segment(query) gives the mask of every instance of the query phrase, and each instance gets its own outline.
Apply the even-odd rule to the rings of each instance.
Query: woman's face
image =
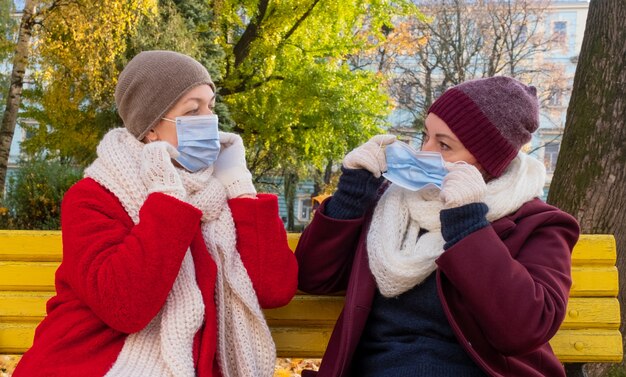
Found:
[[[188,92],[165,114],[164,118],[175,120],[176,117],[181,116],[208,115],[212,114],[215,102],[215,95],[212,89],[209,85],[201,85],[192,89]],[[176,123],[162,119],[154,128],[147,133],[144,142],[159,141],[166,141],[176,148],[178,145],[176,127]]]
[[[443,120],[431,112],[425,120],[425,127],[421,150],[423,151],[436,152],[440,153],[446,162],[454,162],[463,161],[475,166],[484,176],[484,169],[480,165],[476,159],[464,146]]]

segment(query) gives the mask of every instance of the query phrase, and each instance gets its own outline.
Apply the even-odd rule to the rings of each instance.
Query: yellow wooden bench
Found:
[[[565,363],[576,362],[620,362],[623,356],[622,339],[619,329],[620,321],[620,310],[617,298],[618,288],[618,274],[615,266],[616,252],[614,237],[606,235],[582,235],[573,252],[573,284],[565,321],[550,343],[560,360]],[[0,354],[21,354],[31,346],[35,327],[45,315],[45,303],[54,293],[54,273],[61,260],[61,233],[53,231],[0,231]],[[288,306],[264,311],[277,345],[278,355],[284,357],[321,357],[327,344],[334,324],[343,306],[343,296],[318,296],[299,293]],[[299,234],[289,234],[290,247],[295,248]]]

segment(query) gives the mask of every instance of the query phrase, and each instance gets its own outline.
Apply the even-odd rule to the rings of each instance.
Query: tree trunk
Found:
[[[21,102],[23,83],[24,77],[29,55],[30,42],[34,23],[34,17],[36,0],[26,0],[19,30],[18,39],[13,60],[13,64],[8,95],[5,109],[0,127],[0,191],[1,193],[5,185],[9,154]]]
[[[284,174],[284,196],[286,205],[287,213],[287,231],[294,231],[295,229],[294,212],[296,192],[298,178],[296,174],[289,172]]]
[[[626,158],[626,28],[623,23],[626,18],[626,1],[592,0],[590,4],[584,37],[573,85],[573,90],[567,113],[567,118],[562,145],[548,198],[549,202],[574,215],[580,223],[583,233],[609,233],[615,235],[617,246],[617,265],[619,272],[619,285],[621,312],[621,332],[624,337],[626,320],[626,170],[625,166]]]

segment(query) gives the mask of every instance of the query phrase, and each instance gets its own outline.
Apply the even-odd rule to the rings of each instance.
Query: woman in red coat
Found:
[[[98,147],[98,158],[85,170],[85,177],[66,193],[62,206],[63,260],[56,274],[56,295],[48,303],[46,317],[37,329],[32,348],[25,354],[14,372],[14,376],[189,376],[273,376],[275,347],[261,309],[286,305],[296,292],[297,263],[288,246],[275,195],[257,194],[246,166],[243,143],[238,135],[218,132],[217,116],[213,114],[215,88],[206,69],[191,57],[168,51],[146,51],[131,60],[119,77],[115,97],[119,113],[125,125],[106,134]]]
[[[522,377],[565,376],[564,370],[548,343],[563,321],[571,282],[569,257],[580,231],[573,217],[539,200],[546,176],[543,164],[519,151],[538,127],[538,104],[535,89],[505,76],[465,82],[446,91],[429,109],[421,152],[415,152],[389,135],[379,135],[346,155],[337,192],[322,204],[298,243],[299,285],[303,291],[320,294],[346,290],[346,301],[323,358],[317,377],[478,376]],[[392,183],[385,185],[382,173]]]

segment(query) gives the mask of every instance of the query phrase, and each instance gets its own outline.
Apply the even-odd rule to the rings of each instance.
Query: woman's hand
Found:
[[[256,195],[256,190],[252,182],[252,176],[246,166],[245,149],[241,137],[233,133],[219,132],[221,149],[217,159],[214,164],[214,175],[222,184],[226,188],[228,198],[247,197],[254,198]]]
[[[467,163],[446,163],[446,167],[449,172],[444,178],[440,195],[441,198],[444,202],[445,208],[459,207],[468,204],[482,202],[486,189],[486,184],[482,175],[476,167]]]
[[[366,142],[353,150],[346,155],[343,161],[343,167],[350,169],[364,169],[372,173],[377,178],[381,177],[381,173],[387,171],[386,155],[383,147],[396,141],[396,135],[376,135]]]
[[[174,197],[180,200],[186,200],[186,192],[181,179],[173,164],[171,159],[176,157],[180,154],[172,145],[164,141],[155,141],[147,144],[143,147],[140,174],[141,178],[149,193],[160,192]]]

